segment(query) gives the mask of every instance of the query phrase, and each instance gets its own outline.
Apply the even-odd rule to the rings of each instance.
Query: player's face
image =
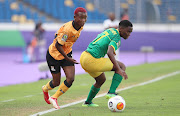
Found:
[[[74,17],[75,24],[76,22],[78,26],[79,24],[80,27],[84,26],[84,25],[87,20],[87,13],[83,12],[78,12]]]
[[[133,28],[129,26],[130,27],[120,27],[119,29],[120,33],[119,31],[121,37],[125,38],[123,39],[128,39],[128,38],[130,35],[133,29]]]

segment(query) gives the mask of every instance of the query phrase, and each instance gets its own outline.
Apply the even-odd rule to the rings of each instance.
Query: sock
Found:
[[[44,86],[43,91],[48,92],[48,90],[52,90],[54,87],[52,83],[52,80],[50,81]]]
[[[109,93],[115,93],[115,92],[117,88],[121,82],[123,77],[120,75],[116,73],[114,73],[112,81],[110,88]]]
[[[100,88],[97,88],[92,85],[92,87],[91,88],[88,96],[86,102],[91,103],[92,103],[92,99],[95,97],[98,92],[99,92]]]
[[[71,85],[68,84],[66,80],[60,85],[60,86],[58,90],[56,92],[52,97],[55,98],[57,98],[63,94],[69,89]]]

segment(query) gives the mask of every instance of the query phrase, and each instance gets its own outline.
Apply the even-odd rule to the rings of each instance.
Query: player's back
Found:
[[[97,58],[99,58],[104,57],[107,53],[108,47],[110,43],[112,40],[116,41],[120,41],[120,38],[118,30],[114,28],[110,28],[99,34],[98,35],[89,45],[87,49],[88,52],[93,56]]]

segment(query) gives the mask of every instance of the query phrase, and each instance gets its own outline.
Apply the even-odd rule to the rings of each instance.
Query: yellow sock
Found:
[[[50,81],[44,86],[43,91],[48,92],[48,90],[52,90],[54,88],[51,88],[50,83],[52,81]]]
[[[70,87],[67,87],[64,83],[64,81],[60,86],[58,90],[56,92],[52,97],[55,98],[57,98],[67,91],[69,88]]]

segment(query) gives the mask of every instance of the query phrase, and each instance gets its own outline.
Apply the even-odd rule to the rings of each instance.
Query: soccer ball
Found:
[[[123,97],[119,96],[117,96],[110,98],[108,101],[108,108],[113,112],[120,112],[124,110],[125,108],[125,99],[124,101]]]

